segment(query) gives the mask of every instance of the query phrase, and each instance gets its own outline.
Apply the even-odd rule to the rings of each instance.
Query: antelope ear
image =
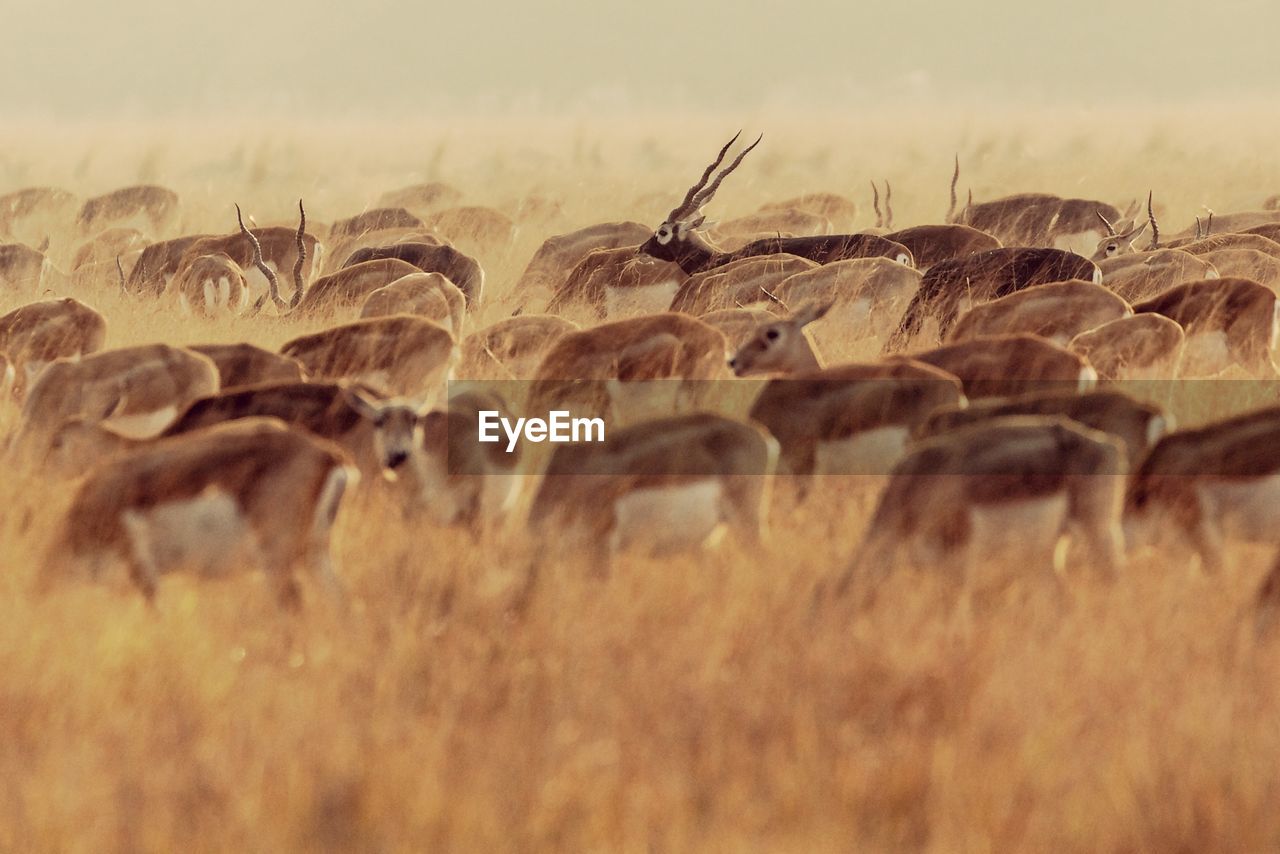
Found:
[[[814,301],[808,302],[801,306],[792,314],[791,319],[798,326],[802,327],[825,316],[834,304],[834,298],[823,302]]]
[[[1135,228],[1125,232],[1123,238],[1129,241],[1134,241],[1144,233],[1149,223],[1143,222]]]
[[[373,420],[379,416],[380,412],[379,407],[358,390],[355,388],[347,388],[345,396],[350,405],[364,417]]]

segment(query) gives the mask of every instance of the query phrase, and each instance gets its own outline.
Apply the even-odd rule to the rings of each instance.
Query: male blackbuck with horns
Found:
[[[866,234],[796,237],[774,237],[755,240],[732,252],[722,252],[697,231],[706,219],[700,211],[714,196],[724,178],[738,167],[747,154],[759,144],[760,138],[739,153],[735,159],[709,182],[712,174],[722,163],[727,152],[738,138],[738,134],[722,147],[714,161],[707,167],[699,181],[689,189],[680,205],[673,209],[655,232],[639,249],[639,253],[675,263],[689,275],[747,257],[783,253],[799,256],[823,264],[851,258],[885,256],[914,267],[914,260],[906,247],[876,235]]]

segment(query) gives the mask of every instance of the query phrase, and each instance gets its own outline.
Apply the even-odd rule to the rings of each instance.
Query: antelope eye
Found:
[[[765,336],[770,341],[776,340],[780,337],[780,332],[776,329],[770,329],[766,331]]]
[[[1108,254],[1114,253],[1118,248],[1117,244],[1112,243],[1107,245],[1106,250]]]
[[[665,244],[671,239],[672,233],[670,228],[665,224],[659,228],[655,235],[659,243]]]

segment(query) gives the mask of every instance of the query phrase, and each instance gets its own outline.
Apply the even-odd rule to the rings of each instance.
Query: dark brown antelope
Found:
[[[729,149],[737,139],[736,134],[722,149],[697,183],[689,189],[680,205],[673,209],[654,233],[640,248],[641,253],[678,264],[683,271],[689,275],[747,257],[783,253],[795,255],[821,264],[850,258],[885,256],[914,267],[910,251],[903,246],[875,235],[861,234],[783,238],[775,237],[755,240],[732,252],[722,252],[698,232],[705,219],[701,210],[714,196],[724,178],[738,167],[747,154],[759,144],[760,138],[739,153],[736,159],[711,179],[711,175],[720,165]]]

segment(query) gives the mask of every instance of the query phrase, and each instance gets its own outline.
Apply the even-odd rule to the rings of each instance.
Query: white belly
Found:
[[[722,523],[721,503],[723,492],[723,485],[715,478],[677,486],[635,490],[616,500],[614,506],[614,525],[610,539],[611,551],[635,550],[650,554],[667,554],[701,547]]]
[[[909,437],[907,427],[896,425],[862,431],[846,439],[823,441],[816,444],[814,456],[814,474],[876,474],[887,475],[902,456]]]
[[[102,422],[103,427],[118,435],[133,439],[154,438],[173,421],[177,414],[177,405],[170,405],[165,407],[147,412],[114,416]]]
[[[1252,479],[1237,481],[1208,481],[1197,486],[1202,505],[1207,511],[1218,516],[1225,537],[1248,542],[1273,542],[1280,527],[1280,474],[1274,474]]]
[[[618,287],[608,286],[605,290],[605,302],[606,318],[611,320],[624,317],[664,312],[668,310],[680,284],[674,279],[650,285],[634,287]]]
[[[1209,376],[1222,372],[1233,363],[1225,331],[1197,332],[1187,337],[1183,357],[1183,374],[1190,376]]]
[[[979,587],[1000,584],[1029,572],[1053,570],[1057,545],[1065,529],[1069,501],[1065,492],[1040,498],[975,506],[970,511],[970,584]]]
[[[134,554],[142,564],[158,574],[178,569],[187,569],[210,575],[222,574],[233,569],[257,548],[249,536],[251,529],[233,498],[221,491],[211,490],[194,498],[164,503],[145,510],[128,510],[123,515],[123,523]]]

